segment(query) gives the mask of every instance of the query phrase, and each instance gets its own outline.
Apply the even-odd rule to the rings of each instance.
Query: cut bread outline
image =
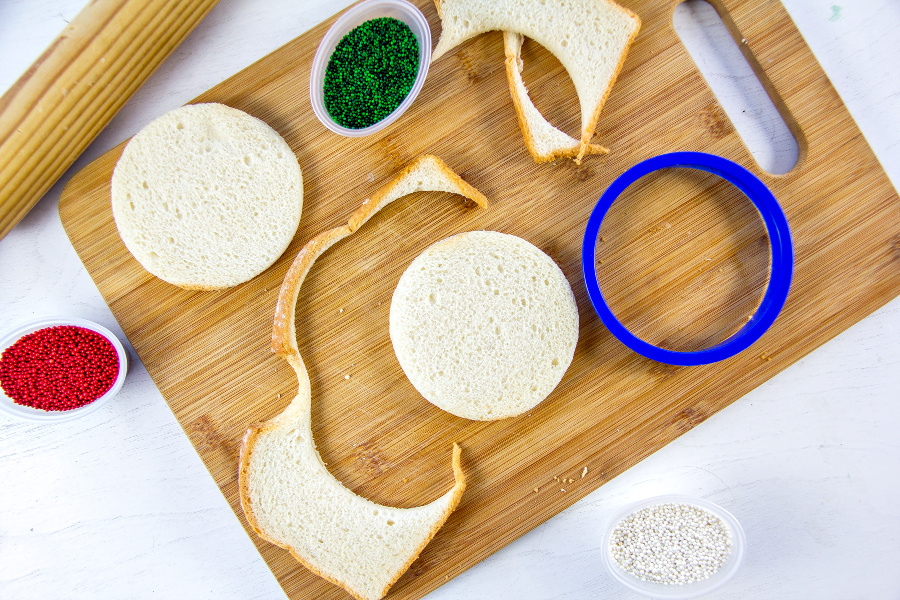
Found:
[[[507,31],[503,31],[506,71],[511,95],[526,146],[536,162],[547,162],[561,158],[572,158],[577,156],[581,150],[581,142],[558,129],[548,122],[534,105],[522,78],[523,62],[521,56],[521,50],[524,39],[523,34]],[[588,144],[584,155],[597,154],[607,154],[610,149],[598,144]]]
[[[338,241],[351,235],[381,209],[394,200],[417,191],[446,191],[462,195],[483,207],[487,205],[485,197],[457,175],[437,157],[425,155],[415,160],[391,181],[362,203],[345,225],[324,232],[308,242],[298,254],[287,273],[279,292],[273,325],[272,350],[290,363],[298,378],[298,394],[283,412],[270,420],[249,428],[243,438],[239,463],[239,487],[241,504],[249,524],[262,538],[289,551],[294,558],[314,573],[343,588],[359,600],[376,600],[383,597],[396,580],[406,571],[458,504],[465,488],[465,480],[460,461],[461,450],[456,443],[453,448],[452,465],[455,482],[453,488],[436,500],[420,507],[400,509],[381,506],[354,494],[328,472],[315,448],[310,421],[311,383],[297,345],[294,315],[301,284],[317,258]],[[353,547],[328,548],[321,537],[317,540],[323,546],[301,548],[293,545],[277,532],[267,531],[264,521],[269,518],[263,500],[251,490],[259,470],[270,468],[265,459],[277,460],[278,455],[272,455],[272,445],[282,442],[282,437],[294,446],[297,472],[307,471],[311,474],[306,481],[312,489],[324,490],[329,494],[328,507],[331,514],[341,514],[346,508],[361,520],[373,521],[372,514],[380,516],[381,511],[393,517],[379,535],[398,538],[403,529],[401,518],[419,519],[418,532],[413,532],[414,545],[400,556],[395,556],[388,572],[380,573],[370,581],[348,581],[350,567],[346,555],[367,556],[389,544],[392,540],[371,541],[369,529],[338,534],[333,524],[312,523],[316,527],[329,535],[356,539]],[[308,510],[315,499],[303,498],[302,494],[283,501],[292,501],[292,515]],[[355,515],[358,506],[366,509],[365,515]]]
[[[637,15],[610,0],[557,1],[553,0],[435,0],[442,23],[441,35],[432,55],[432,63],[454,47],[482,33],[497,30],[518,33],[534,39],[554,55],[568,72],[575,86],[581,110],[581,132],[580,149],[575,159],[578,164],[588,150],[602,108],[622,67],[629,48],[640,28],[640,20]],[[605,51],[618,54],[615,64],[608,68],[604,65],[611,61],[601,61],[587,55],[588,44],[600,43]],[[603,19],[615,19],[623,31],[616,32],[602,24]],[[589,14],[575,5],[596,10],[596,14]],[[571,37],[581,31],[581,36]],[[593,29],[585,32],[580,29]]]

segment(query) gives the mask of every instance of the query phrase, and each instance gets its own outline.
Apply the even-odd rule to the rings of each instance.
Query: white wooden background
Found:
[[[900,599],[900,299],[895,301],[591,495],[430,595],[428,600],[635,598],[610,578],[600,563],[600,537],[613,511],[634,500],[670,491],[709,498],[731,510],[745,527],[749,550],[742,570],[732,582],[710,598]],[[140,363],[135,361],[122,392],[109,406],[81,420],[52,426],[32,425],[0,416],[0,598],[278,599],[285,598]],[[54,313],[84,317],[121,332],[65,236],[56,210],[61,187],[77,170],[135,132],[154,117],[179,106],[349,4],[349,0],[224,0],[137,94],[66,175],[0,245],[0,328]],[[900,186],[900,0],[785,0],[785,4],[896,186]],[[0,91],[6,90],[78,11],[86,0],[0,1]],[[841,169],[840,148],[834,151],[835,169]]]

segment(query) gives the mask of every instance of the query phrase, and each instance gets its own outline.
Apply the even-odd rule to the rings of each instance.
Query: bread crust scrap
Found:
[[[581,151],[581,142],[558,129],[548,122],[534,105],[522,78],[523,64],[521,56],[521,48],[525,37],[518,33],[503,31],[506,71],[511,95],[525,143],[528,150],[536,162],[548,162],[563,158],[575,158]],[[599,144],[588,144],[584,155],[609,154],[609,149]]]
[[[436,0],[442,27],[441,35],[432,55],[432,63],[454,47],[482,33],[496,30],[524,35],[537,41],[557,57],[572,77],[581,107],[581,136],[575,160],[579,164],[583,157],[593,152],[591,141],[603,106],[621,69],[628,51],[640,28],[640,19],[635,13],[609,0],[443,0]],[[521,123],[530,120],[530,125],[544,121],[543,117],[523,119],[531,100],[526,103],[527,91],[517,81],[519,64],[511,65],[507,46],[507,73]],[[530,135],[522,125],[527,144]]]
[[[440,173],[446,182],[446,188],[442,191],[450,191],[464,196],[483,208],[487,208],[487,200],[483,194],[464,181],[439,158],[432,155],[423,155],[412,162],[390,182],[378,190],[369,198],[365,199],[360,207],[350,217],[347,224],[322,233],[306,244],[295,259],[286,275],[279,294],[276,307],[272,339],[272,350],[289,361],[293,355],[299,356],[293,318],[300,287],[313,262],[326,250],[336,243],[354,232],[386,205],[402,196],[394,196],[404,182],[423,167],[432,169]]]
[[[410,566],[459,503],[466,485],[461,463],[461,448],[455,443],[451,460],[455,485],[439,499],[420,507],[401,509],[378,505],[351,492],[328,472],[315,449],[310,420],[311,383],[297,345],[294,316],[300,286],[317,258],[335,243],[351,235],[387,204],[415,191],[446,191],[459,194],[486,208],[486,199],[435,156],[425,155],[418,158],[369,198],[350,217],[347,224],[324,232],[308,242],[298,254],[285,277],[277,300],[272,337],[272,350],[288,362],[298,377],[298,394],[283,412],[266,422],[248,428],[242,440],[239,464],[239,485],[241,505],[250,527],[263,539],[288,550],[292,556],[312,572],[341,587],[359,600],[379,600]],[[374,556],[383,568],[366,567]],[[342,527],[335,526],[335,519],[341,519]]]

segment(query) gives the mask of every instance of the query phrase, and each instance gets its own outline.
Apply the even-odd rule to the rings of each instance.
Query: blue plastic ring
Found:
[[[744,350],[760,338],[772,325],[785,303],[792,280],[794,261],[793,245],[787,218],[774,196],[764,183],[742,166],[718,156],[696,152],[675,152],[661,155],[642,161],[618,177],[602,195],[588,220],[582,250],[582,265],[585,283],[589,297],[601,320],[613,335],[634,351],[650,359],[667,364],[687,366],[708,364],[729,358]],[[603,296],[598,283],[595,260],[597,241],[602,222],[610,208],[622,192],[639,179],[651,173],[666,168],[690,168],[712,173],[728,181],[744,193],[754,204],[764,220],[771,247],[771,272],[766,292],[757,311],[739,331],[721,343],[709,348],[693,352],[681,352],[664,349],[645,342],[630,332],[613,314]]]

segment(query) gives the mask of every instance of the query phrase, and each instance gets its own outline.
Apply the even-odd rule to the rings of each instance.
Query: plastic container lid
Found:
[[[643,500],[627,506],[613,517],[603,538],[602,558],[605,565],[613,577],[623,585],[631,590],[652,598],[674,600],[686,600],[704,595],[724,585],[736,574],[740,567],[745,553],[745,538],[743,530],[735,517],[729,512],[717,505],[704,499],[681,495],[664,495]],[[664,504],[685,504],[697,507],[712,513],[724,522],[731,535],[731,552],[719,570],[706,579],[682,585],[670,585],[642,580],[626,571],[616,563],[610,552],[610,543],[613,531],[622,519],[645,508]]]
[[[413,5],[405,0],[367,0],[348,10],[336,21],[324,36],[315,54],[311,69],[310,80],[310,98],[314,114],[325,127],[334,132],[347,137],[363,137],[380,131],[398,119],[411,105],[421,90],[429,69],[431,49],[431,34],[429,25],[423,14]],[[404,100],[395,110],[382,120],[366,128],[354,129],[343,127],[332,119],[324,104],[324,80],[328,63],[339,42],[351,31],[366,21],[383,17],[391,17],[403,22],[408,26],[416,38],[419,48],[419,63],[417,75],[412,88]]]
[[[119,362],[119,371],[113,384],[107,392],[90,403],[74,409],[61,411],[50,411],[17,404],[0,389],[0,412],[24,420],[48,423],[69,421],[94,412],[107,403],[116,395],[124,383],[128,366],[127,354],[123,345],[114,334],[103,326],[84,319],[58,317],[60,318],[47,318],[14,328],[0,337],[0,353],[17,342],[22,337],[39,330],[56,326],[75,326],[94,331],[110,341],[116,351]]]

